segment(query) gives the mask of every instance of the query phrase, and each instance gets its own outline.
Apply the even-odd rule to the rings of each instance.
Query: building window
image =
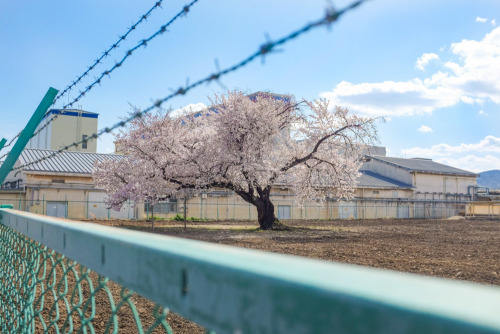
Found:
[[[155,215],[156,214],[158,214],[177,213],[177,199],[168,199],[165,201],[157,202],[153,208],[151,204],[145,203],[144,210],[149,212],[153,211]]]
[[[82,135],[82,149],[87,149],[87,138],[88,136],[86,135]]]

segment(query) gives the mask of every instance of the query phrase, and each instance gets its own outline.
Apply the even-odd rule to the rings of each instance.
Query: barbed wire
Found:
[[[20,132],[15,136],[5,145],[4,146],[0,151],[1,151],[7,148],[20,136],[21,132]],[[1,156],[0,155],[0,160],[1,160],[5,157],[10,153],[10,149],[8,152]]]
[[[105,71],[81,92],[73,101],[63,106],[62,109],[66,109],[71,107],[88,93],[95,85],[100,84],[101,80],[106,76],[110,76],[113,71],[122,66],[126,59],[130,57],[136,50],[143,46],[146,47],[148,43],[156,37],[166,32],[168,27],[180,17],[185,14],[187,14],[192,6],[200,0],[194,0],[187,5],[179,12],[169,21],[165,25],[161,26],[159,30],[149,37],[140,41],[137,45],[127,51],[125,56],[111,68]],[[56,114],[46,123],[35,132],[32,137],[36,135],[47,127],[53,121],[60,115],[64,113],[63,111],[61,114]]]
[[[104,58],[108,57],[113,50],[118,48],[121,42],[125,40],[131,32],[135,30],[141,23],[147,20],[154,10],[161,7],[163,0],[158,0],[148,11],[141,16],[139,20],[132,25],[126,32],[126,33],[120,36],[118,40],[111,45],[108,49],[103,52],[101,56],[94,61],[87,69],[62,91],[58,94],[51,105],[52,106],[68,92],[70,91],[99,64],[101,63]],[[60,115],[56,113],[51,119],[32,135],[33,138],[35,136],[44,129]],[[8,147],[20,136],[21,132],[19,132],[16,136],[12,138],[8,144],[3,147],[0,151]],[[10,153],[10,151],[0,157],[0,160],[6,156]]]
[[[188,13],[191,7],[200,0],[192,0],[188,5],[184,6],[182,10],[175,15],[172,19],[165,24],[161,26],[159,30],[158,30],[149,37],[140,41],[137,45],[127,51],[124,57],[111,68],[102,72],[100,76],[96,78],[94,82],[89,85],[71,102],[63,106],[63,110],[70,107],[77,102],[96,85],[100,83],[103,78],[110,75],[113,71],[122,66],[126,59],[130,57],[135,51],[141,47],[146,47],[149,42],[158,36],[166,32],[168,27],[176,21],[180,17]]]
[[[0,161],[2,161],[2,159],[9,155],[11,151],[10,150],[1,156],[0,157]]]
[[[96,139],[102,135],[109,133],[116,129],[124,126],[134,120],[143,116],[156,108],[160,108],[162,104],[177,96],[184,95],[189,91],[203,84],[207,84],[213,81],[218,81],[221,77],[238,70],[247,65],[259,57],[264,56],[274,51],[276,47],[284,44],[298,37],[315,28],[323,26],[329,26],[343,15],[369,0],[358,0],[340,10],[336,10],[332,8],[327,9],[326,14],[321,18],[306,25],[275,41],[269,41],[259,47],[257,51],[252,54],[241,61],[227,68],[211,74],[204,78],[180,88],[171,94],[161,99],[159,99],[152,105],[141,111],[137,111],[129,117],[111,126],[100,130],[90,136],[85,140],[78,141],[61,148],[48,155],[36,160],[22,165],[12,169],[14,171],[33,165],[56,156],[70,148],[75,147],[91,140]]]
[[[147,12],[140,17],[140,19],[129,28],[126,33],[119,37],[119,39],[106,50],[103,53],[93,64],[89,66],[83,74],[82,74],[62,91],[58,95],[55,99],[54,103],[56,102],[69,91],[71,90],[99,64],[100,64],[103,59],[109,56],[109,55],[114,49],[118,48],[119,44],[127,38],[129,34],[139,26],[142,22],[146,21],[151,14],[154,10],[160,7],[163,0],[158,0]]]

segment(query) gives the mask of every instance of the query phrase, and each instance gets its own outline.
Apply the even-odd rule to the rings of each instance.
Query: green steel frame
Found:
[[[500,288],[496,287],[389,271],[262,252],[212,244],[48,217],[9,209],[0,209],[0,225],[10,228],[35,241],[138,293],[147,298],[219,333],[465,333],[500,333]]]
[[[4,182],[6,177],[12,169],[17,160],[34,133],[34,132],[45,115],[48,109],[52,104],[59,90],[50,87],[42,100],[19,137],[16,141],[10,153],[0,168],[0,185]]]

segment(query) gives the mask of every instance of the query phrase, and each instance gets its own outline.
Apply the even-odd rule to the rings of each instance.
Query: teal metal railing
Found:
[[[500,333],[500,288],[463,282],[427,277],[249,250],[54,218],[8,209],[0,209],[0,290],[0,320],[2,332],[32,333],[45,331],[67,333],[117,332],[134,328],[141,333],[160,329],[170,332],[165,316],[166,307],[195,322],[218,333]],[[157,305],[147,326],[143,326],[142,316],[131,290]],[[136,324],[123,326],[120,322],[125,307]],[[99,292],[107,297],[107,310],[97,303]],[[114,294],[111,280],[120,285],[119,292]]]

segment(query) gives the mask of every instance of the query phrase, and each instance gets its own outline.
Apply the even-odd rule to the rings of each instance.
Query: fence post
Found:
[[[188,220],[187,219],[187,197],[185,194],[184,199],[183,215],[184,221]]]
[[[45,201],[45,194],[43,194],[42,205],[42,211],[44,215],[46,214],[45,211],[45,206],[46,208]]]

